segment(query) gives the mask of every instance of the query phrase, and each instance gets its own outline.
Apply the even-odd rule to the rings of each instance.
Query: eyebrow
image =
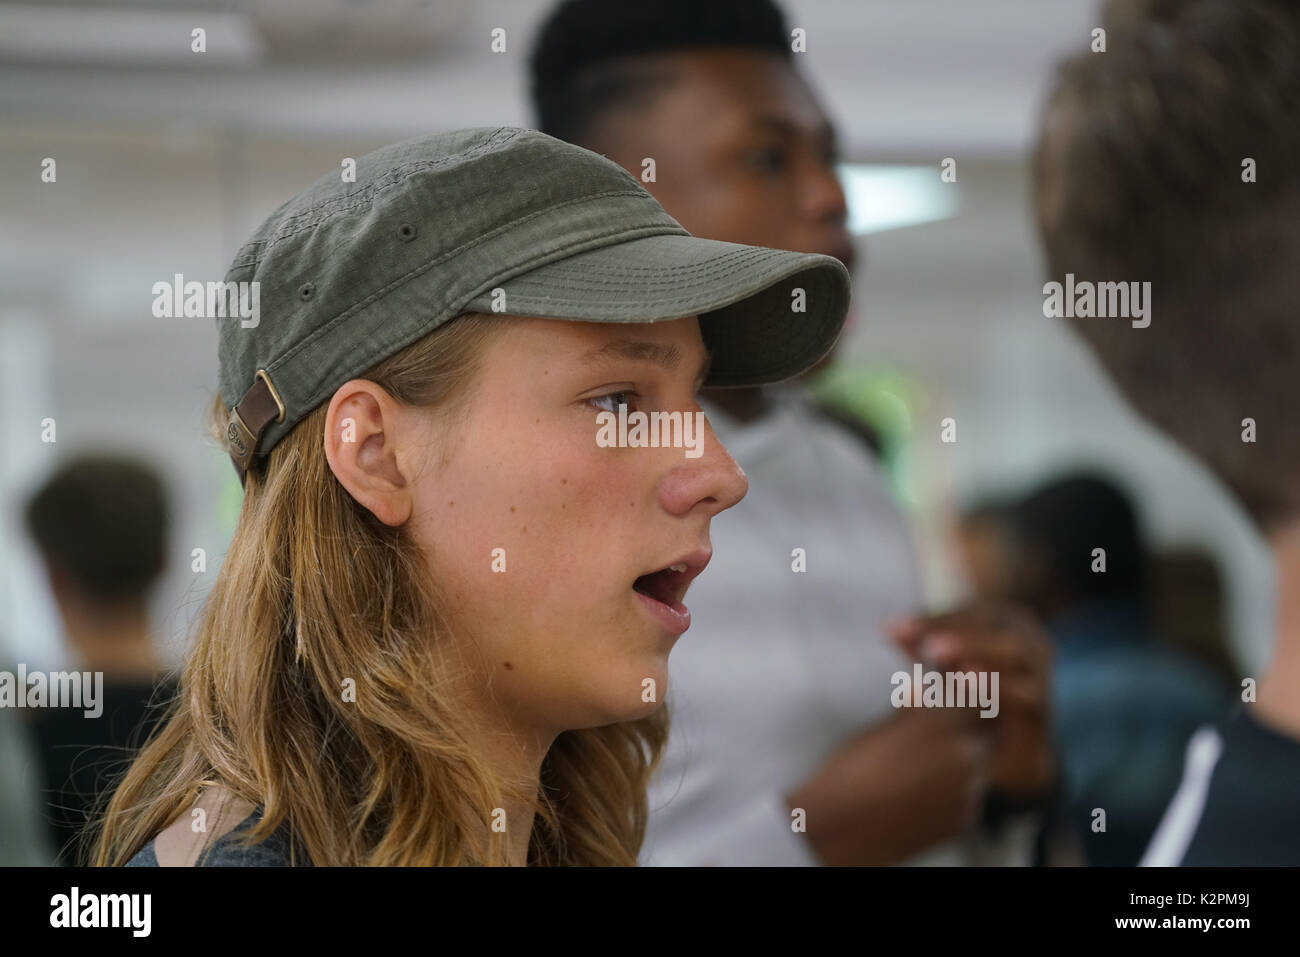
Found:
[[[680,364],[681,356],[680,350],[674,345],[667,345],[648,341],[620,338],[611,340],[600,347],[592,350],[583,356],[583,361],[589,363],[610,358],[620,358],[628,360],[653,363],[674,372]],[[707,350],[695,381],[697,388],[707,379],[713,357]]]

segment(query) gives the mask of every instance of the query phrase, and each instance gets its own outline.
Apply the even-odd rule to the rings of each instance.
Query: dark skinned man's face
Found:
[[[776,55],[740,50],[713,49],[649,55],[638,59],[650,78],[641,96],[606,113],[594,125],[582,145],[608,156],[640,178],[644,158],[654,158],[656,180],[642,185],[693,235],[711,239],[835,256],[852,271],[855,252],[847,226],[846,199],[833,167],[838,157],[834,130],[806,84],[787,61]],[[744,421],[757,417],[765,405],[760,389],[709,390],[712,398]],[[830,354],[804,375],[812,378],[831,362]]]
[[[696,236],[727,241],[833,255],[852,266],[853,251],[848,230],[845,196],[835,174],[836,148],[833,130],[806,85],[790,65],[777,55],[719,49],[652,55],[643,60],[664,82],[649,84],[643,102],[611,111],[597,123],[585,145],[605,154],[640,177],[644,157],[655,159],[657,181],[643,184],[676,220]]]

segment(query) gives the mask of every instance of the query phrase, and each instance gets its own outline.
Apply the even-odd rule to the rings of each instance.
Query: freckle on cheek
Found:
[[[449,506],[450,507],[454,507],[454,500],[452,500],[448,502]]]
[[[561,481],[561,485],[566,485],[567,483],[567,478],[562,478]]]
[[[504,661],[504,667],[508,670],[513,670],[512,664],[510,662],[506,661],[505,663]]]
[[[513,513],[516,511],[516,506],[511,505],[513,506],[510,507],[510,512]]]

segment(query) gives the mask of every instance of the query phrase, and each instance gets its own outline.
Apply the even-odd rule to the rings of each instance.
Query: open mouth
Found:
[[[639,593],[670,607],[678,607],[694,575],[687,575],[688,565],[684,562],[679,562],[658,571],[638,577],[633,584],[633,589]]]
[[[667,632],[678,636],[690,626],[690,610],[681,602],[692,580],[702,572],[709,562],[712,552],[707,546],[679,558],[675,562],[635,578],[632,587],[639,601]]]

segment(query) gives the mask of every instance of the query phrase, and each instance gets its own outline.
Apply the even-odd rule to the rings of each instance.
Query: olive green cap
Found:
[[[648,322],[698,316],[705,345],[713,355],[708,386],[758,385],[794,377],[828,354],[844,323],[851,289],[847,269],[835,258],[694,238],[660,206],[628,171],[600,155],[535,131],[494,127],[433,134],[389,146],[355,160],[355,181],[345,181],[344,168],[326,175],[274,211],[236,255],[225,282],[258,282],[258,320],[219,319],[220,394],[231,415],[226,438],[241,481],[252,460],[265,455],[299,421],[345,383],[462,313],[481,312],[602,322]]]

